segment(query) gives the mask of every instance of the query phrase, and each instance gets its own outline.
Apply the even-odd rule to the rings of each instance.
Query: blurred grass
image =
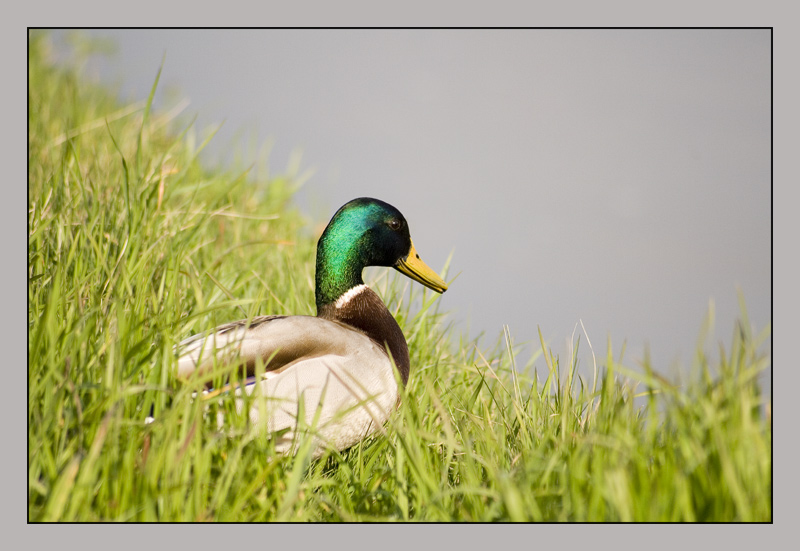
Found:
[[[107,89],[87,81],[79,71],[92,45],[81,45],[72,64],[54,65],[48,34],[29,34],[28,461],[28,514],[31,521],[766,521],[772,519],[771,407],[757,385],[758,374],[771,367],[771,358],[760,351],[771,333],[753,334],[743,306],[731,346],[713,365],[699,344],[694,378],[680,385],[665,380],[645,361],[642,370],[628,368],[609,343],[592,382],[577,376],[574,359],[563,362],[543,344],[536,366],[514,366],[515,347],[507,331],[490,351],[459,338],[438,308],[438,296],[383,274],[373,282],[407,335],[413,369],[401,406],[381,433],[350,449],[312,461],[305,447],[294,457],[275,457],[268,436],[248,430],[246,415],[237,415],[230,396],[203,404],[190,398],[196,388],[175,383],[173,345],[188,335],[234,319],[263,314],[313,314],[314,239],[290,200],[300,177],[295,167],[280,175],[204,169],[197,160],[204,144],[192,126],[150,109],[152,98],[122,106]],[[226,413],[226,431],[217,429],[216,411]],[[152,406],[157,421],[143,423]]]

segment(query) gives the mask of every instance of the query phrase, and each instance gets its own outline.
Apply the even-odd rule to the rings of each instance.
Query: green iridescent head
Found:
[[[413,246],[406,220],[396,208],[380,200],[369,198],[358,198],[347,203],[335,213],[318,242],[316,266],[316,300],[317,308],[335,301],[350,289],[363,283],[362,272],[366,266],[388,266],[393,267],[415,280],[440,293],[447,289],[446,283],[430,268],[422,262]]]

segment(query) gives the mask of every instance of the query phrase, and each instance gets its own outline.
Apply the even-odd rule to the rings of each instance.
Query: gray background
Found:
[[[656,369],[673,374],[677,364],[690,365],[709,299],[715,302],[716,332],[705,348],[715,356],[718,339],[728,344],[738,309],[737,288],[742,289],[754,327],[762,330],[771,317],[770,30],[326,30],[190,31],[96,30],[90,36],[111,38],[118,47],[115,56],[93,58],[89,73],[119,86],[120,97],[130,102],[146,98],[164,54],[166,59],[155,106],[167,111],[185,97],[200,134],[225,121],[205,154],[205,163],[231,162],[234,151],[246,150],[244,164],[255,162],[259,146],[271,143],[271,172],[284,172],[293,151],[302,151],[301,169],[315,169],[296,199],[316,223],[324,223],[336,208],[354,196],[375,196],[396,205],[406,216],[421,257],[438,271],[453,250],[450,276],[459,275],[441,302],[462,331],[472,336],[485,333],[484,345],[493,343],[507,323],[516,342],[527,341],[520,364],[538,347],[537,325],[564,364],[569,357],[567,342],[581,319],[599,357],[604,358],[609,335],[617,355],[626,340],[628,364],[637,364],[647,343]],[[586,374],[590,357],[584,345],[581,363]]]

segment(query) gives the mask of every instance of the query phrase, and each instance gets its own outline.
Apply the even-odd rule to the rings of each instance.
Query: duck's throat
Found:
[[[410,362],[407,344],[401,329],[378,295],[367,286],[361,283],[348,290],[334,301],[318,306],[318,317],[346,324],[362,332],[375,342],[383,349],[387,349],[401,376],[403,383],[407,383],[410,369]]]
[[[318,314],[324,305],[333,303],[351,289],[363,284],[362,273],[366,262],[360,257],[357,244],[351,241],[339,239],[330,235],[327,229],[320,239],[317,251],[315,281],[315,297]]]

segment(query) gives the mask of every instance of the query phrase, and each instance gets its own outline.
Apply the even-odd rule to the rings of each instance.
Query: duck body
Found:
[[[366,265],[391,266],[441,294],[447,289],[446,283],[420,260],[411,240],[406,221],[394,207],[376,199],[362,198],[351,201],[337,211],[320,238],[317,251],[316,290],[317,316],[264,316],[223,325],[206,334],[195,335],[179,344],[178,376],[183,379],[209,372],[213,366],[229,365],[245,367],[248,375],[255,375],[257,363],[263,365],[263,378],[236,390],[238,410],[245,406],[240,393],[257,394],[249,411],[250,422],[276,434],[276,452],[292,453],[300,424],[314,439],[314,456],[320,456],[328,445],[342,451],[380,429],[398,403],[399,383],[407,384],[410,371],[408,347],[401,329],[378,295],[363,283],[361,272]]]

